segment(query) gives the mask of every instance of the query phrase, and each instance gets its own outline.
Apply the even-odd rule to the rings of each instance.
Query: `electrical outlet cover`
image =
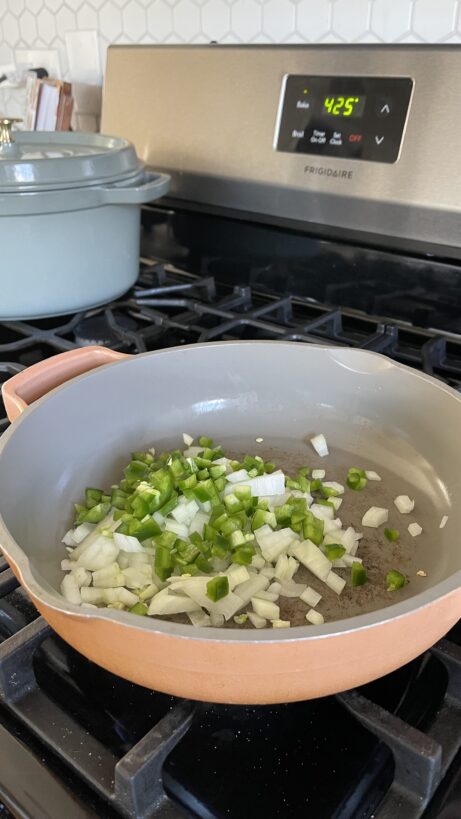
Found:
[[[102,75],[100,62],[97,32],[93,30],[91,31],[78,31],[66,32],[65,37],[67,53],[69,65],[69,78],[71,82],[76,81],[92,85],[100,85],[102,81]]]

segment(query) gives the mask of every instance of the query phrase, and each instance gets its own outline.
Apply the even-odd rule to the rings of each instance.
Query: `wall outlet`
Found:
[[[97,32],[94,30],[90,31],[74,31],[65,33],[65,37],[69,67],[69,81],[74,82],[85,83],[89,85],[100,85],[102,82],[102,75],[100,62]]]
[[[15,49],[15,56],[17,69],[45,68],[51,77],[57,79],[61,79],[61,72],[58,51],[53,49]]]

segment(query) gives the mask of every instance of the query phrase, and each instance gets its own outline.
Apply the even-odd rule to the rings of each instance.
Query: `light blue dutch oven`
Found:
[[[0,319],[37,318],[68,313],[90,308],[120,296],[134,283],[138,275],[140,230],[140,205],[165,195],[171,179],[167,175],[146,172],[132,145],[124,139],[97,134],[74,132],[16,132],[11,134],[9,120],[0,120],[0,218],[1,282]]]

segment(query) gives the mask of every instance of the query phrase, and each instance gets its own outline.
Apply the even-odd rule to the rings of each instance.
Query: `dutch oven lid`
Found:
[[[0,123],[0,193],[60,189],[91,186],[99,184],[120,181],[138,173],[141,167],[134,148],[129,142],[121,138],[82,132],[38,132],[18,131],[11,133],[12,119],[2,119]]]

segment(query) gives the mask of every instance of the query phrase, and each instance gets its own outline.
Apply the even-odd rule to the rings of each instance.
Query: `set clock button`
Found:
[[[342,137],[342,133],[338,131],[334,131],[330,139],[329,140],[329,144],[331,145],[342,146],[343,144]]]

